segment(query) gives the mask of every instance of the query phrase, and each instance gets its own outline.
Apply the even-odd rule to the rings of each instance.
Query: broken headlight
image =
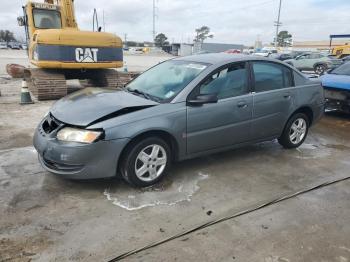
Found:
[[[58,131],[57,135],[57,139],[61,141],[73,142],[88,143],[92,143],[98,139],[102,134],[104,132],[98,131],[86,130],[82,129],[67,127],[64,128]]]

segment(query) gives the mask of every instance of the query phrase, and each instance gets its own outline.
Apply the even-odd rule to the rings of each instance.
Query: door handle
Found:
[[[286,94],[282,96],[286,99],[290,99],[291,97],[291,95],[290,94]]]
[[[238,102],[237,107],[240,108],[247,108],[248,106],[248,104],[246,102],[242,101],[243,102]]]

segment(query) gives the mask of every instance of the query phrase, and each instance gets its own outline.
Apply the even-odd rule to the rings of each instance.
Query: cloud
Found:
[[[156,31],[165,33],[171,41],[192,41],[195,29],[203,25],[209,26],[214,34],[214,39],[208,40],[212,42],[253,44],[258,35],[264,42],[268,43],[272,41],[275,31],[273,24],[277,16],[278,0],[248,0],[244,1],[232,0],[211,1],[195,0],[156,0],[157,10]],[[296,41],[305,40],[317,40],[328,39],[330,34],[350,33],[346,30],[350,16],[348,12],[350,6],[350,0],[336,0],[332,1],[320,0],[283,0],[281,16],[282,25],[281,30],[288,30],[293,36]],[[152,0],[120,0],[116,1],[104,0],[75,0],[75,7],[78,24],[82,30],[92,30],[92,20],[93,8],[96,7],[98,12],[100,25],[102,25],[102,15],[104,10],[105,17],[106,31],[115,33],[122,37],[127,33],[130,40],[143,41],[150,41],[152,37]],[[3,1],[0,13],[0,29],[11,29],[18,35],[23,35],[23,29],[17,26],[16,17],[21,14],[21,6],[27,1],[21,0]]]

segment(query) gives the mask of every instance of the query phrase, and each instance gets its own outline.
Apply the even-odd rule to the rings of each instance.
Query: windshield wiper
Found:
[[[127,90],[129,92],[134,93],[140,95],[141,95],[145,98],[149,100],[157,101],[160,99],[158,99],[153,96],[149,95],[149,94],[144,92],[137,89],[125,88],[125,90]]]

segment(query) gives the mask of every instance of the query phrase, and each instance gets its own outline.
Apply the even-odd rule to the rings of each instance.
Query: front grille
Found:
[[[49,114],[42,124],[42,128],[46,134],[49,134],[58,129],[58,127],[62,124],[50,114]]]

